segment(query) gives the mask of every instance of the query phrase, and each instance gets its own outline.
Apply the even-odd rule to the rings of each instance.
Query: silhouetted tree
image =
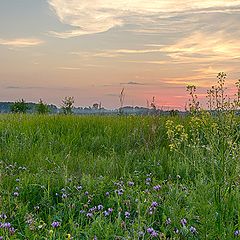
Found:
[[[92,107],[92,109],[94,109],[96,110],[100,109],[99,105],[100,106],[98,103],[94,103]]]
[[[43,102],[42,99],[40,99],[38,104],[36,106],[36,110],[38,114],[46,114],[50,112],[48,105]]]
[[[65,97],[62,101],[62,107],[63,113],[67,115],[68,114],[72,114],[73,112],[72,110],[74,106],[73,103],[74,105],[74,97],[68,96],[70,97]]]
[[[24,99],[20,99],[22,100],[19,100],[15,102],[11,105],[11,112],[16,113],[26,113],[28,109],[28,106]]]

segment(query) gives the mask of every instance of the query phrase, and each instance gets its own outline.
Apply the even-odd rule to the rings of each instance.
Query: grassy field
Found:
[[[212,117],[205,113],[198,116],[180,117],[98,117],[17,115],[0,115],[0,235],[0,239],[130,239],[234,239],[240,236],[240,194],[239,190],[240,178],[239,144],[240,130],[239,119],[230,113]]]

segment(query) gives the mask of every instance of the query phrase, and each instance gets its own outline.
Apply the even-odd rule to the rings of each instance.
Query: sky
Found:
[[[41,98],[46,102],[61,106],[61,100],[66,96],[74,96],[76,106],[90,106],[94,103],[100,103],[107,108],[119,108],[119,93],[125,87],[125,105],[136,106],[146,106],[154,96],[158,107],[166,109],[171,108],[183,109],[189,99],[185,88],[189,84],[196,84],[199,97],[204,101],[207,89],[216,84],[218,72],[227,72],[227,86],[230,94],[234,95],[234,84],[240,77],[240,0],[129,0],[0,0],[0,101],[15,101],[23,98],[27,101],[37,102]]]

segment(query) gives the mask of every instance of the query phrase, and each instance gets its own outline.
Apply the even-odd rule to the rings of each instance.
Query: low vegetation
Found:
[[[232,112],[213,117],[206,112],[197,116],[181,117],[93,117],[30,115],[1,115],[1,132],[0,209],[0,235],[5,239],[160,239],[232,239],[239,234],[239,199],[240,195],[239,188],[239,119]]]

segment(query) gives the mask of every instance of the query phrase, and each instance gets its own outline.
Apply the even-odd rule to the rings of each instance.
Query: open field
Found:
[[[240,196],[239,187],[240,179],[239,144],[240,130],[239,119],[230,113],[214,117],[204,114],[193,117],[114,117],[43,116],[33,115],[0,115],[0,124],[0,235],[5,239],[197,239],[234,239],[240,235]]]

